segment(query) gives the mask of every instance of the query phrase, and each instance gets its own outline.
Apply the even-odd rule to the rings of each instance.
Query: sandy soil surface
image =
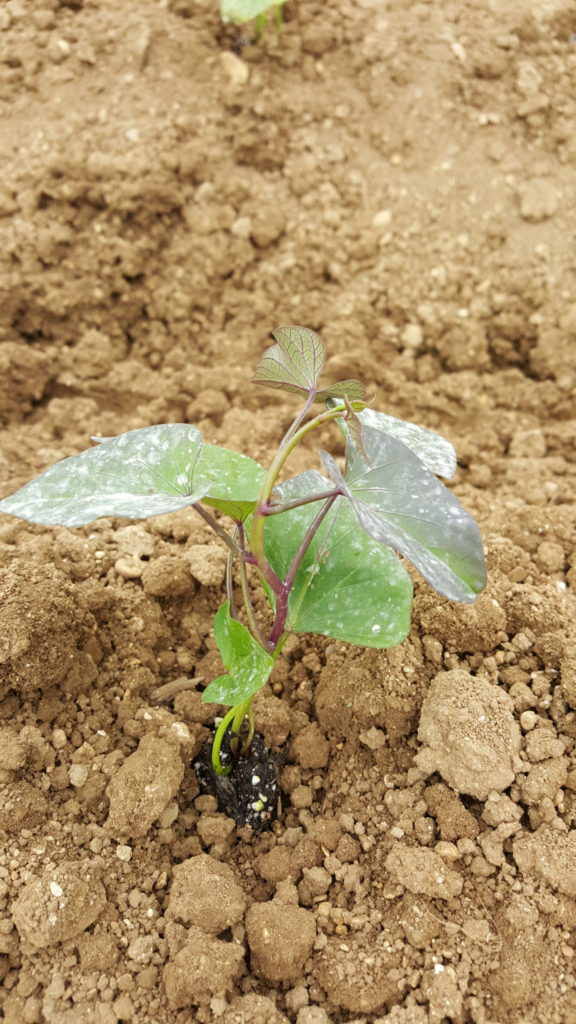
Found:
[[[289,0],[283,30],[237,52],[237,33],[220,25],[216,0],[5,0],[0,9],[0,495],[6,495],[56,460],[86,448],[89,439],[155,423],[189,420],[215,441],[267,460],[294,410],[294,400],[249,386],[250,372],[278,323],[301,323],[320,332],[329,351],[328,380],[357,375],[367,382],[376,407],[436,429],[456,443],[460,460],[453,490],[480,523],[489,559],[490,585],[474,607],[451,605],[417,582],[412,634],[397,650],[368,652],[323,638],[293,637],[257,707],[260,728],[283,758],[284,811],[269,833],[241,833],[200,790],[191,764],[214,719],[199,692],[219,669],[210,620],[223,599],[223,559],[193,511],[137,523],[107,519],[81,530],[46,529],[0,518],[0,1003],[6,1024],[344,1024],[496,1024],[576,1024],[576,714],[575,567],[576,309],[574,243],[576,224],[576,14],[569,0]],[[157,687],[185,677],[197,687],[158,703]]]

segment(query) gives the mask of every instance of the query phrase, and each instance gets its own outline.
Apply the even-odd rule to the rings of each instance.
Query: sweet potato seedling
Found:
[[[275,343],[263,354],[252,379],[258,385],[290,392],[301,399],[300,407],[267,469],[246,455],[203,442],[197,427],[180,423],[153,426],[98,440],[95,447],[59,462],[0,503],[0,511],[44,525],[82,526],[100,517],[144,518],[192,506],[228,548],[227,599],[214,618],[214,636],[226,670],[203,691],[203,700],[229,708],[216,729],[211,751],[212,769],[220,777],[233,771],[250,750],[254,731],[252,704],[255,695],[265,684],[288,636],[293,632],[314,633],[363,646],[383,649],[400,643],[409,631],[412,599],[412,580],[395,552],[404,555],[438,593],[457,602],[473,602],[487,581],[481,537],[475,522],[435,474],[451,478],[457,465],[453,446],[434,432],[368,408],[363,383],[351,379],[323,387],[318,383],[326,356],[321,338],[309,329],[289,325],[273,332]],[[332,424],[346,443],[343,466],[327,451],[320,452],[324,473],[312,469],[280,482],[290,455],[311,433]],[[256,614],[252,597],[254,583],[263,586],[269,607],[269,617]],[[235,605],[233,582],[236,571],[244,611]],[[251,805],[259,815],[261,799]]]
[[[260,38],[265,27],[268,11],[273,9],[276,26],[280,27],[282,20],[282,6],[287,0],[249,0],[220,0],[220,13],[223,23],[232,22],[237,25],[241,25],[253,20],[255,24],[257,37]]]

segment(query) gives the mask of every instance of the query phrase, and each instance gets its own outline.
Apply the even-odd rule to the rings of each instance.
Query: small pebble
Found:
[[[527,732],[533,729],[538,722],[539,716],[534,711],[529,710],[522,712],[519,719],[522,730]]]
[[[424,338],[422,328],[417,324],[408,324],[401,333],[401,340],[404,346],[409,349],[416,349],[422,346]]]
[[[67,740],[65,732],[61,728],[57,728],[53,730],[52,737],[52,744],[55,749],[59,750],[66,746]]]
[[[382,730],[372,726],[371,728],[359,734],[360,741],[371,750],[378,750],[386,744],[386,738],[385,734]]]
[[[241,87],[247,83],[250,75],[250,70],[247,64],[240,58],[231,52],[223,52],[220,56],[220,61],[224,74],[230,85],[234,87]]]
[[[391,210],[383,209],[375,214],[372,221],[373,226],[377,229],[386,227],[390,224],[392,217]]]
[[[451,842],[440,840],[442,841],[437,842],[434,848],[436,853],[438,853],[444,860],[453,861],[460,859],[460,853],[456,845]]]
[[[70,784],[76,788],[80,788],[86,783],[90,770],[89,764],[73,764],[70,768],[68,773]]]

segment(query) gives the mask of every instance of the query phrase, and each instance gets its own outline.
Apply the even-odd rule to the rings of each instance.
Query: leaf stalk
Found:
[[[264,552],[264,525],[268,510],[273,506],[270,499],[282,468],[295,447],[312,431],[325,424],[339,419],[346,414],[346,407],[342,404],[337,407],[323,412],[299,428],[293,433],[289,430],[284,441],[273,460],[262,485],[253,517],[250,535],[250,546],[260,570],[270,584],[275,593],[279,595],[281,590],[280,582],[275,573],[276,586],[267,574],[272,571],[266,560]],[[302,410],[296,419],[295,424],[299,422],[302,415]]]

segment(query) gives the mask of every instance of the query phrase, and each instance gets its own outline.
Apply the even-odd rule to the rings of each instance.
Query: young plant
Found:
[[[144,518],[192,506],[228,547],[227,599],[214,618],[214,636],[226,670],[203,691],[203,700],[229,707],[216,731],[211,754],[214,770],[223,776],[233,767],[221,761],[222,743],[238,759],[247,753],[254,731],[252,704],[255,694],[264,686],[288,636],[294,632],[313,633],[380,650],[400,643],[409,632],[412,598],[412,580],[395,552],[404,555],[438,593],[456,602],[473,602],[487,581],[481,537],[474,521],[435,474],[450,478],[456,469],[455,451],[447,441],[431,431],[367,408],[363,383],[350,379],[322,388],[318,382],[326,357],[321,339],[310,329],[292,326],[274,330],[275,344],[264,353],[252,379],[256,384],[289,392],[301,398],[301,405],[267,469],[245,455],[203,442],[196,427],[182,423],[152,426],[98,441],[95,447],[57,463],[0,504],[0,511],[43,525],[81,526],[101,517]],[[319,452],[325,474],[312,469],[281,482],[289,456],[309,435],[332,424],[345,438],[345,459],[342,467],[329,452]],[[270,607],[268,619],[257,616],[252,599],[252,584],[261,583]],[[245,625],[234,602],[233,575],[237,567],[244,608]]]
[[[286,0],[246,0],[220,0],[220,14],[223,22],[232,22],[238,26],[254,19],[258,40],[261,36],[265,27],[268,11],[273,8],[276,26],[280,27],[282,20],[282,6]]]

